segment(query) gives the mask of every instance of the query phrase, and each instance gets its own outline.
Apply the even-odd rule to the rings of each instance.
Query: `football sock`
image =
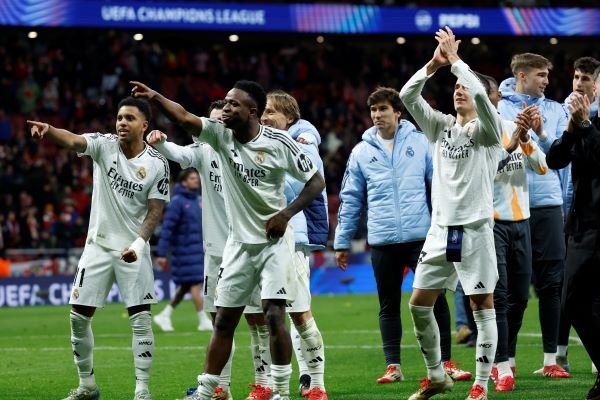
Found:
[[[496,352],[498,335],[497,334],[497,326],[495,318],[495,309],[482,309],[484,310],[473,311],[473,316],[477,326],[478,332],[476,351],[476,378],[474,383],[483,387],[487,392],[487,385],[491,371],[492,365]]]
[[[445,377],[445,372],[442,366],[441,361],[440,339],[438,326],[434,316],[433,307],[426,307],[409,304],[414,326],[414,331],[423,355],[428,372],[428,377],[431,381],[436,382],[444,381]]]
[[[289,382],[292,371],[291,363],[287,365],[271,365],[271,375],[273,382],[273,392],[278,394],[282,396],[289,396]]]
[[[170,318],[174,309],[169,303],[160,313],[161,314],[165,316]]]
[[[568,349],[568,346],[566,345],[561,345],[557,346],[557,354],[555,355],[565,357],[567,356]]]
[[[148,390],[148,384],[150,377],[150,371],[152,363],[154,350],[154,340],[151,323],[151,313],[148,311],[142,311],[129,317],[133,333],[132,338],[132,346],[136,379],[136,393],[144,389]]]
[[[498,371],[498,378],[502,378],[506,376],[513,376],[512,370],[511,370],[510,366],[509,361],[505,361],[497,363],[496,367]]]
[[[323,338],[313,317],[303,324],[298,326],[297,330],[301,338],[301,348],[303,356],[306,361],[311,379],[311,387],[318,387],[325,391],[324,382],[325,356]]]
[[[209,400],[212,398],[214,390],[219,384],[219,376],[204,373],[198,376],[198,382],[197,393],[202,400]]]
[[[74,311],[70,311],[71,341],[75,364],[77,368],[81,387],[92,389],[96,387],[95,378],[93,372],[93,356],[94,340],[91,325],[92,318],[84,316]]]
[[[225,391],[229,391],[229,389],[231,378],[231,373],[232,361],[235,351],[235,341],[232,341],[232,346],[229,358],[227,362],[223,368],[221,374],[220,373],[219,386]]]
[[[299,370],[299,376],[305,375],[309,374],[308,368],[305,360],[302,354],[301,343],[300,336],[295,326],[292,321],[290,328],[290,333],[292,341],[292,345],[295,353]]]
[[[556,359],[556,353],[544,353],[544,364],[542,365],[547,366],[555,365],[557,364]]]

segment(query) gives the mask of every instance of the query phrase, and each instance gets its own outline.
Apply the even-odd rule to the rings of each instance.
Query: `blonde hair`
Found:
[[[552,63],[546,58],[540,55],[532,53],[521,53],[513,56],[511,62],[511,69],[514,76],[516,77],[519,72],[529,72],[530,69],[535,68],[548,68],[550,71],[553,67]]]
[[[299,106],[295,98],[289,94],[281,90],[275,90],[267,93],[267,100],[271,100],[272,104],[276,111],[280,112],[289,118],[293,119],[292,124],[299,120],[301,116]]]

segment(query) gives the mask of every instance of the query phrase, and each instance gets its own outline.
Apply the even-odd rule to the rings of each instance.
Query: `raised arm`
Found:
[[[30,128],[32,137],[35,139],[41,139],[46,137],[60,146],[77,152],[82,153],[86,150],[87,142],[84,137],[73,133],[67,130],[56,128],[46,123],[28,120],[27,123]]]
[[[436,49],[432,58],[427,64],[414,74],[402,88],[400,92],[400,96],[403,103],[406,108],[413,117],[429,141],[433,142],[437,140],[437,136],[440,130],[441,124],[451,124],[451,117],[433,109],[421,95],[424,86],[426,82],[439,68],[449,64],[448,60],[441,52],[439,45]]]
[[[199,136],[202,130],[203,126],[201,118],[189,112],[181,105],[163,96],[159,93],[140,82],[136,81],[130,81],[130,83],[133,87],[131,92],[132,96],[146,99],[154,105],[168,118],[175,123],[181,126],[185,131],[194,136]]]
[[[181,146],[167,141],[167,135],[159,130],[153,130],[147,137],[147,142],[157,149],[159,152],[169,160],[176,162],[181,165],[187,167],[193,166],[194,162],[194,149],[186,146]]]

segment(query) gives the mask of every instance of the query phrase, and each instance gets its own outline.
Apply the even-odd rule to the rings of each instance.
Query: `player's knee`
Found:
[[[266,323],[269,325],[271,329],[278,330],[280,326],[285,324],[285,302],[275,302],[267,301],[264,308],[264,312]]]

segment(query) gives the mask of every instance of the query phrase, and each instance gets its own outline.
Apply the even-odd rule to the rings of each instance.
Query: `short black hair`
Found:
[[[487,93],[488,91],[488,96],[490,93],[493,85],[498,91],[499,89],[499,85],[496,79],[491,76],[476,72],[474,72],[482,82],[486,88]],[[487,85],[488,87],[489,85],[489,90],[488,88]]]
[[[582,57],[574,60],[574,69],[579,70],[584,73],[589,74],[593,74],[596,68],[600,67],[600,61],[592,57]]]
[[[258,83],[253,81],[243,80],[239,80],[234,85],[234,89],[244,90],[255,102],[257,106],[257,117],[260,118],[266,106],[266,93],[262,86]]]
[[[495,79],[489,76],[473,71],[473,72],[477,77],[480,81],[484,87],[487,95],[489,96],[491,92],[491,90],[490,79],[491,79],[495,81]],[[496,87],[498,87],[497,82],[496,83]]]
[[[188,169],[181,170],[178,175],[177,181],[180,183],[184,182],[190,175],[194,173],[199,173],[193,168],[186,168]]]
[[[400,98],[398,91],[392,88],[388,87],[378,86],[374,92],[370,94],[367,100],[367,105],[370,107],[377,103],[384,102],[390,103],[394,111],[399,112],[404,112],[404,106]]]
[[[208,115],[210,115],[212,111],[216,109],[219,110],[223,109],[225,105],[225,101],[223,100],[215,100],[217,101],[213,101],[209,106],[208,111]]]
[[[139,98],[135,98],[130,96],[121,100],[118,105],[118,110],[123,106],[132,106],[137,107],[140,112],[145,116],[147,121],[150,122],[152,115],[151,107],[147,101]]]

